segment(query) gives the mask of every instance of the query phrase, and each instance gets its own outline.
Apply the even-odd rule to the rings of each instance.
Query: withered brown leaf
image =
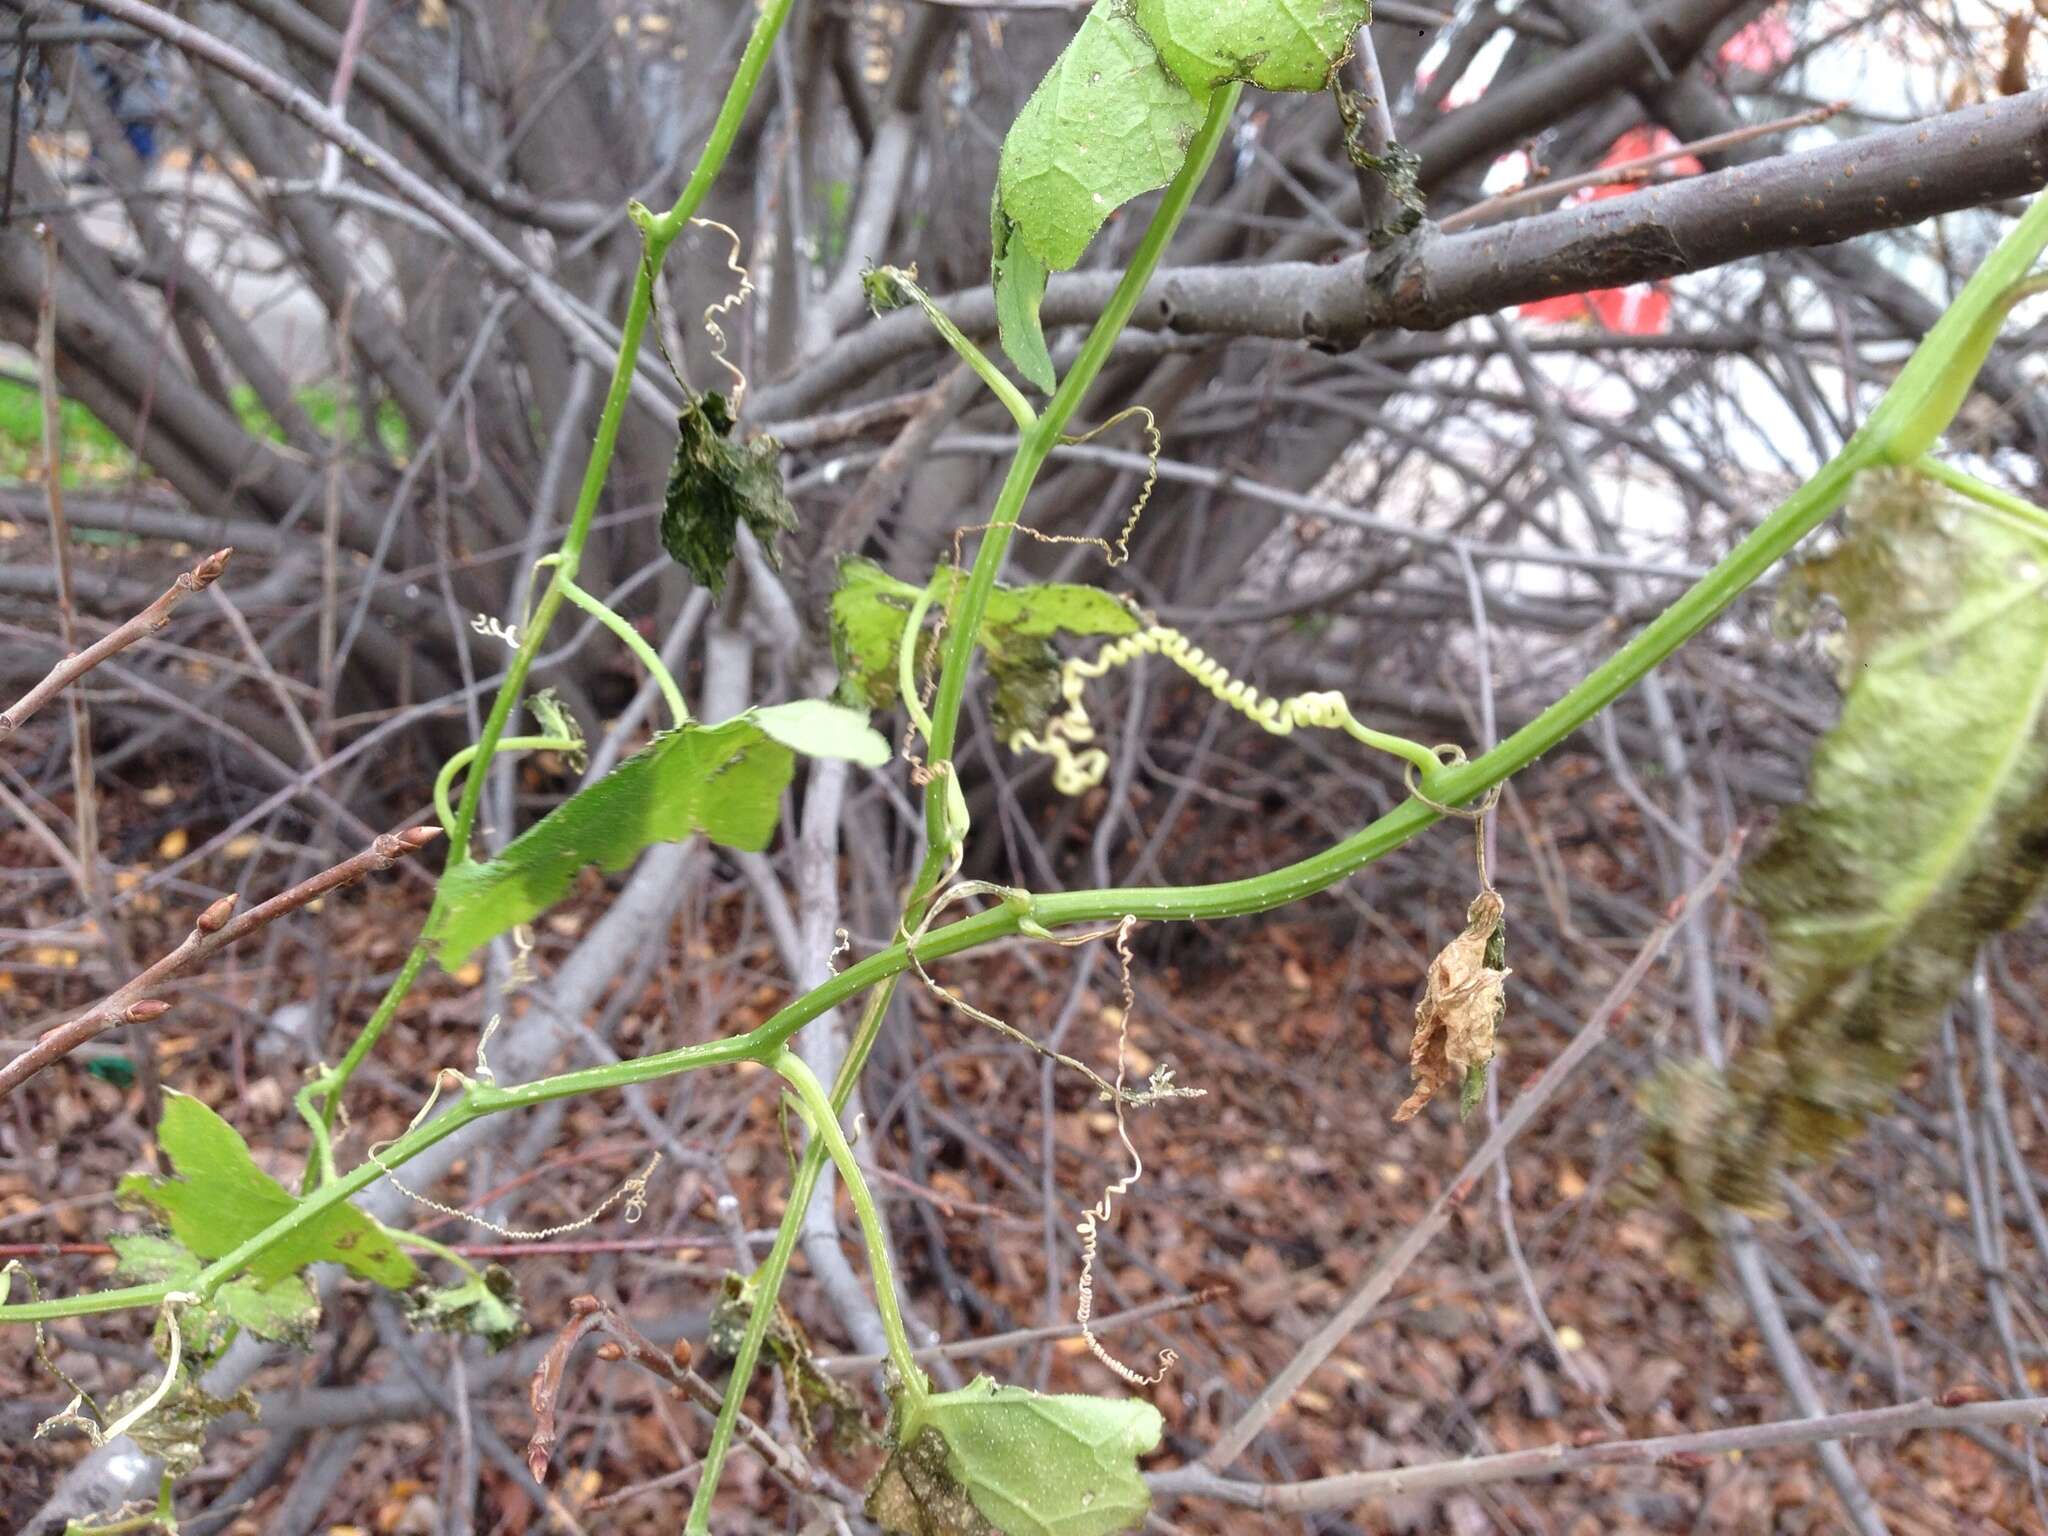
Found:
[[[1494,1057],[1496,1030],[1505,1008],[1504,985],[1509,971],[1488,965],[1489,948],[1504,923],[1504,903],[1498,892],[1483,890],[1470,904],[1466,929],[1443,948],[1430,964],[1424,998],[1418,1005],[1410,1056],[1414,1090],[1392,1116],[1398,1124],[1414,1117],[1446,1083],[1462,1083],[1468,1072],[1485,1066]]]

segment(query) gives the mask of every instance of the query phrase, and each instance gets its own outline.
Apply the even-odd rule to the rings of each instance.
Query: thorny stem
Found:
[[[554,559],[552,576],[526,626],[475,746],[474,763],[450,829],[449,869],[470,860],[470,840],[489,767],[524,688],[526,677],[574,580],[616,448],[654,298],[654,284],[666,252],[699,208],[726,160],[794,0],[765,0],[709,135],[678,199],[667,212],[656,216],[635,202],[628,210],[643,234],[644,250],[621,331],[620,348],[571,521]],[[416,978],[427,953],[422,939],[339,1066],[316,1083],[322,1122],[331,1133],[349,1077],[374,1046]],[[439,892],[427,931],[438,915]]]

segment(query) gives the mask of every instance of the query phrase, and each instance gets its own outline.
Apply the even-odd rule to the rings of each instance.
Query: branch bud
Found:
[[[212,934],[217,932],[228,922],[238,903],[239,897],[232,893],[220,898],[206,908],[195,922],[195,930],[202,934]]]
[[[121,1015],[123,1022],[137,1024],[151,1022],[167,1013],[172,1006],[168,1001],[160,999],[144,999],[128,1006]]]

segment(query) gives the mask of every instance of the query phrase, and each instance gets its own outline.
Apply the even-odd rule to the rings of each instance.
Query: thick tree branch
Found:
[[[144,0],[109,0],[100,8],[110,16],[161,39],[193,61],[218,70],[247,87],[343,151],[405,201],[420,209],[500,280],[531,302],[561,333],[571,348],[607,369],[613,359],[614,347],[585,320],[562,289],[509,248],[474,216],[291,81],[226,42]],[[660,416],[672,415],[673,405],[645,373],[635,379],[635,397]]]
[[[1440,330],[1466,318],[1543,298],[1676,276],[1791,247],[1821,246],[2032,193],[2048,182],[2048,91],[2034,91],[1810,152],[1782,155],[1578,207],[1450,236],[1430,227],[1381,253],[1358,253],[1331,265],[1296,262],[1163,269],[1138,305],[1132,326],[1179,333],[1257,336],[1345,348],[1387,329]],[[900,358],[938,342],[920,311],[900,309],[845,338],[794,379],[756,392],[753,409],[763,418],[800,414]],[[1082,324],[1096,316],[1115,283],[1113,271],[1060,275],[1050,284],[1041,314],[1048,325]],[[952,321],[973,336],[995,331],[993,292],[983,287],[941,301]]]

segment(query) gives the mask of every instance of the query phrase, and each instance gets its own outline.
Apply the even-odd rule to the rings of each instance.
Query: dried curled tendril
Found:
[[[1463,759],[1457,748],[1432,749],[1410,740],[1370,729],[1357,721],[1342,693],[1331,691],[1307,692],[1284,699],[1262,696],[1254,686],[1233,677],[1226,667],[1173,628],[1156,626],[1106,644],[1094,656],[1069,659],[1061,670],[1060,690],[1067,707],[1036,733],[1019,729],[1007,742],[1013,751],[1035,751],[1053,759],[1055,788],[1072,796],[1101,784],[1109,765],[1108,753],[1092,744],[1096,734],[1083,700],[1086,685],[1144,654],[1169,659],[1218,699],[1270,733],[1283,736],[1302,726],[1342,730],[1367,746],[1401,757],[1420,774],[1423,786],[1445,764],[1447,752]]]
[[[1075,1227],[1081,1241],[1082,1266],[1077,1285],[1076,1321],[1089,1350],[1107,1367],[1134,1387],[1156,1385],[1179,1359],[1175,1350],[1161,1349],[1155,1372],[1147,1377],[1111,1354],[1093,1331],[1094,1274],[1100,1224],[1111,1220],[1116,1199],[1128,1193],[1143,1177],[1143,1163],[1129,1135],[1125,1118],[1126,1107],[1142,1107],[1168,1100],[1205,1097],[1206,1090],[1175,1084],[1171,1067],[1159,1063],[1143,1089],[1126,1087],[1126,1051],[1130,1018],[1135,1009],[1130,936],[1138,920],[1128,914],[1114,926],[1071,935],[1050,936],[1051,942],[1071,947],[1113,937],[1119,959],[1122,993],[1118,1017],[1117,1068],[1114,1080],[1107,1080],[1085,1064],[1047,1046],[966,1000],[961,994],[933,980],[916,954],[916,944],[940,909],[975,895],[1016,896],[1011,889],[982,882],[962,882],[941,893],[915,934],[904,935],[913,968],[924,985],[943,1003],[1055,1062],[1083,1074],[1113,1106],[1117,1135],[1132,1163],[1129,1172],[1107,1186]]]
[[[736,414],[746,393],[747,381],[743,372],[728,356],[728,338],[718,321],[743,305],[756,290],[749,272],[742,262],[743,244],[737,232],[716,220],[692,218],[693,227],[716,230],[726,235],[731,243],[726,268],[739,279],[734,291],[706,308],[703,313],[703,327],[711,339],[713,357],[733,378],[732,404]]]
[[[517,1229],[500,1225],[481,1215],[447,1205],[406,1185],[380,1155],[392,1142],[386,1141],[369,1146],[365,1155],[403,1196],[426,1209],[476,1225],[510,1241],[542,1241],[556,1238],[591,1227],[615,1206],[624,1201],[622,1217],[628,1224],[637,1223],[645,1213],[648,1182],[662,1161],[662,1154],[656,1151],[644,1169],[624,1181],[595,1207],[577,1220],[542,1229]],[[436,1077],[432,1091],[407,1128],[408,1133],[426,1120],[445,1087],[451,1082],[466,1087],[495,1082],[486,1058],[486,1047],[500,1020],[493,1014],[478,1042],[475,1079],[453,1068],[444,1068]]]
[[[1132,417],[1142,417],[1147,441],[1145,478],[1114,541],[1093,535],[1051,534],[1020,522],[1013,525],[1014,531],[1043,544],[1085,546],[1100,550],[1108,567],[1115,569],[1129,562],[1129,543],[1156,488],[1162,440],[1154,414],[1144,405],[1133,405],[1123,409],[1082,434],[1061,434],[1060,443],[1066,446],[1083,446]],[[997,525],[987,522],[957,526],[953,535],[953,567],[956,572],[956,589],[965,582],[964,538],[971,533],[988,531]]]
[[[98,1420],[98,1407],[85,1390],[58,1366],[50,1354],[41,1322],[35,1324],[35,1347],[38,1360],[58,1381],[72,1388],[73,1396],[64,1408],[38,1423],[31,1438],[40,1439],[60,1429],[73,1428],[82,1432],[94,1447],[103,1446],[134,1429],[163,1403],[175,1386],[183,1355],[183,1339],[176,1308],[200,1303],[204,1298],[193,1292],[172,1291],[161,1299],[160,1314],[168,1336],[165,1371],[157,1384],[112,1422],[102,1425]],[[28,1273],[18,1261],[11,1260],[0,1268],[0,1306],[5,1304],[15,1272]],[[33,1277],[29,1276],[32,1298],[40,1299]]]
[[[1077,1285],[1076,1321],[1091,1353],[1134,1388],[1157,1385],[1178,1361],[1178,1353],[1170,1348],[1160,1349],[1154,1373],[1145,1376],[1110,1353],[1096,1335],[1091,1326],[1094,1296],[1093,1273],[1098,1247],[1098,1225],[1112,1218],[1114,1200],[1128,1192],[1143,1176],[1143,1163],[1129,1135],[1125,1121],[1123,1091],[1129,1021],[1135,1008],[1129,935],[1137,920],[1127,914],[1117,926],[1115,940],[1120,966],[1122,997],[1118,1020],[1117,1073],[1112,1095],[1117,1134],[1131,1161],[1131,1171],[1106,1187],[1096,1204],[1087,1210],[1075,1228],[1081,1242],[1082,1266]]]

